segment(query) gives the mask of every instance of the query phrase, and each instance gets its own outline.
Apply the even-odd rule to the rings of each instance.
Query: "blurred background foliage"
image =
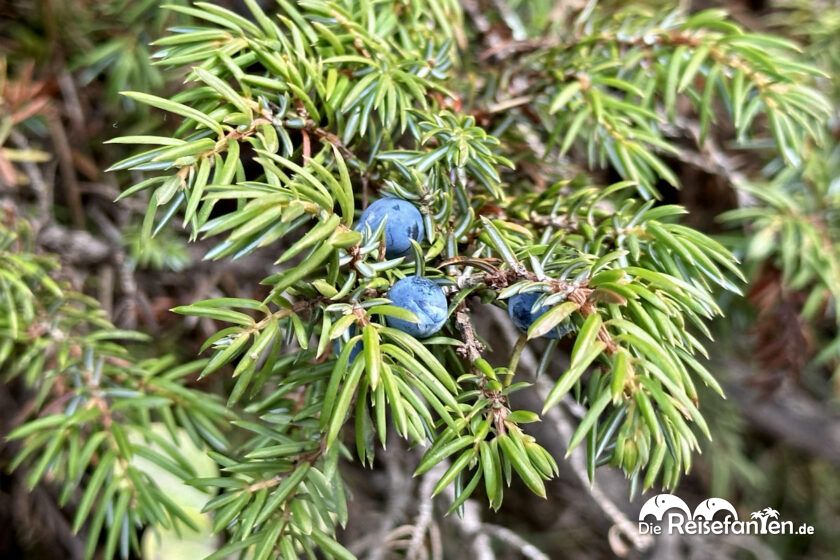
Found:
[[[736,543],[689,540],[651,552],[650,556],[833,558],[840,547],[840,416],[836,405],[840,384],[840,113],[840,1],[753,0],[740,2],[681,1],[684,10],[723,7],[746,29],[794,41],[802,50],[801,58],[823,70],[814,80],[831,105],[802,107],[804,136],[783,131],[754,139],[722,116],[737,111],[730,103],[717,103],[714,114],[704,115],[690,102],[665,101],[670,125],[657,132],[678,148],[651,159],[642,154],[631,162],[609,150],[569,154],[561,163],[567,176],[588,165],[604,184],[630,176],[643,184],[643,194],[688,207],[687,223],[725,242],[742,261],[747,279],[744,297],[724,293],[719,302],[728,315],[714,322],[709,369],[724,386],[726,401],[700,387],[705,416],[713,435],[677,492],[691,505],[713,495],[727,498],[743,513],[771,506],[788,519],[815,524],[815,536],[777,536]],[[199,299],[227,295],[261,300],[268,290],[258,285],[271,264],[249,256],[223,268],[201,261],[210,243],[187,244],[187,232],[172,227],[149,239],[138,228],[147,204],[129,199],[112,205],[123,189],[143,179],[136,170],[107,174],[102,170],[134,153],[132,146],[103,142],[127,134],[172,134],[177,124],[118,91],[131,90],[166,95],[181,91],[184,74],[158,66],[150,44],[171,29],[194,22],[189,13],[160,9],[158,0],[0,0],[0,192],[4,229],[11,232],[1,244],[4,260],[15,251],[25,256],[9,265],[43,278],[61,261],[60,288],[45,280],[37,296],[82,310],[79,320],[149,333],[147,340],[126,342],[143,359],[174,353],[180,363],[190,361],[215,328],[208,319],[179,320],[167,310]],[[534,139],[512,119],[497,118],[519,103],[493,105],[498,89],[522,87],[506,82],[505,49],[538,49],[528,42],[546,33],[566,33],[566,21],[580,21],[594,3],[556,0],[464,0],[466,30],[453,33],[452,41],[473,51],[460,80],[491,108],[474,120],[520,142],[519,168],[537,177],[537,165],[521,153],[559,144],[574,126],[582,144],[595,129],[573,121],[577,113],[562,111],[568,102],[597,107],[598,101],[561,87],[550,106],[535,108],[530,118],[553,125],[558,137]],[[524,492],[510,492],[498,513],[485,512],[487,524],[509,527],[553,557],[601,557],[623,549],[605,538],[611,523],[589,500],[588,490],[567,473],[547,486],[550,500],[543,502]],[[27,558],[76,557],[85,543],[70,532],[74,507],[57,506],[62,490],[39,480],[30,494],[25,473],[6,474],[18,444],[4,442],[0,488],[0,556]],[[375,534],[399,506],[391,493],[403,483],[409,454],[394,453],[370,473],[355,465],[345,476],[354,493],[350,515],[354,520],[341,542],[359,542],[366,533]],[[24,372],[6,372],[0,400],[4,434],[19,424],[45,390]],[[185,558],[208,553],[207,537],[166,535],[145,535],[142,548],[146,558]],[[550,68],[556,57],[584,66],[600,54],[592,50],[555,48],[522,58],[523,67]],[[510,355],[511,334],[491,321],[484,333],[500,356]],[[222,380],[214,376],[188,385],[196,394],[223,393]],[[666,14],[673,2],[634,2],[640,14]],[[163,486],[186,509],[197,506],[192,490]],[[501,537],[498,558],[519,558],[523,551]],[[606,1],[599,4],[604,26],[625,3]],[[623,505],[630,491],[619,481],[604,486]],[[29,222],[48,225],[33,240],[21,208],[33,208]],[[825,130],[810,122],[811,111],[830,112]],[[446,543],[457,541],[453,530],[442,523],[437,538]],[[172,364],[142,364],[137,371],[161,372]],[[604,65],[602,86],[610,92],[613,67]],[[244,4],[233,0],[219,3],[244,14]],[[160,477],[149,465],[136,466],[144,476]],[[773,124],[761,119],[749,126],[773,130]],[[621,75],[640,88],[647,78]],[[198,536],[206,528],[196,512]],[[632,520],[639,497],[627,509]],[[570,76],[554,76],[566,87]],[[470,123],[447,123],[468,130]],[[147,421],[138,410],[138,426]]]

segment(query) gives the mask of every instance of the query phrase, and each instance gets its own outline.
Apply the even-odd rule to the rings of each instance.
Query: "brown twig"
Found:
[[[83,229],[85,224],[85,215],[81,197],[79,185],[75,170],[72,151],[66,132],[59,116],[53,115],[48,117],[47,122],[58,158],[65,198],[69,209],[73,226],[77,229]]]
[[[461,302],[455,312],[455,322],[458,329],[461,333],[463,337],[462,343],[457,349],[458,353],[472,364],[481,357],[485,348],[483,343],[478,339],[469,315],[469,310],[465,302]]]
[[[36,234],[42,227],[52,221],[53,190],[52,192],[51,182],[46,180],[37,164],[27,161],[23,161],[22,166],[36,195],[38,213],[35,219],[31,221],[33,230]],[[29,143],[24,135],[15,130],[11,130],[9,136],[12,142],[18,149],[25,150],[30,150]]]
[[[302,158],[305,165],[311,157],[311,144],[309,134],[305,128],[301,129],[302,143]]]

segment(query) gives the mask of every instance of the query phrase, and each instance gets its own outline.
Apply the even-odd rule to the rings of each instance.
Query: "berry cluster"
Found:
[[[426,338],[438,332],[445,322],[448,315],[448,302],[442,289],[432,280],[419,276],[409,276],[396,281],[388,292],[388,297],[394,305],[412,312],[417,318],[417,322],[391,317],[387,319],[388,325],[418,338]],[[372,203],[362,214],[355,229],[366,235],[378,230],[384,221],[383,243],[386,258],[395,258],[407,255],[412,248],[412,240],[419,242],[424,232],[423,218],[419,210],[410,202],[394,198],[383,198]],[[541,292],[527,292],[514,295],[509,299],[508,310],[511,320],[517,328],[524,332],[544,313],[549,310],[546,306],[535,306]],[[568,334],[573,328],[570,321],[566,320],[546,334],[545,338],[556,339]]]

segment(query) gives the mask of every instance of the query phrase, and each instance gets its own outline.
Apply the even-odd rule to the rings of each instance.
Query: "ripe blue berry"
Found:
[[[404,200],[395,198],[382,198],[372,203],[362,214],[355,228],[357,231],[364,232],[367,225],[374,232],[387,216],[384,234],[385,246],[385,256],[390,259],[406,255],[411,250],[411,240],[420,241],[424,230],[422,215],[414,205]]]
[[[515,326],[523,332],[527,332],[528,328],[543,314],[549,310],[547,306],[542,306],[532,313],[533,306],[542,293],[538,292],[528,292],[517,294],[508,299],[508,312],[511,319]],[[556,339],[566,335],[573,329],[571,322],[567,319],[543,336],[543,338]]]
[[[387,317],[387,325],[418,338],[425,338],[439,331],[445,322],[448,314],[448,305],[446,297],[442,289],[434,282],[426,278],[414,276],[410,276],[397,281],[388,292],[388,297],[394,305],[410,311],[416,315],[419,322],[415,323],[392,317]]]

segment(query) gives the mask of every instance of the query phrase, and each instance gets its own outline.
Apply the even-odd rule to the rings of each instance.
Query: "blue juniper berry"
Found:
[[[509,298],[508,303],[508,312],[511,319],[515,326],[522,331],[526,332],[536,319],[549,310],[547,306],[542,306],[532,313],[532,309],[536,301],[542,294],[541,292],[527,292],[517,294]],[[543,338],[556,339],[566,335],[573,330],[572,322],[567,319],[543,336]]]
[[[411,249],[411,240],[419,241],[423,237],[424,227],[423,218],[420,212],[414,205],[407,201],[395,198],[382,198],[374,202],[364,210],[355,228],[357,231],[364,232],[367,225],[374,232],[387,217],[384,234],[385,248],[385,256],[390,259],[406,255]]]
[[[425,338],[439,331],[445,322],[448,314],[448,305],[446,297],[442,289],[434,282],[426,278],[415,276],[408,276],[396,282],[388,292],[388,297],[394,305],[410,311],[417,316],[419,322],[415,323],[392,317],[387,317],[387,325],[418,338]]]

